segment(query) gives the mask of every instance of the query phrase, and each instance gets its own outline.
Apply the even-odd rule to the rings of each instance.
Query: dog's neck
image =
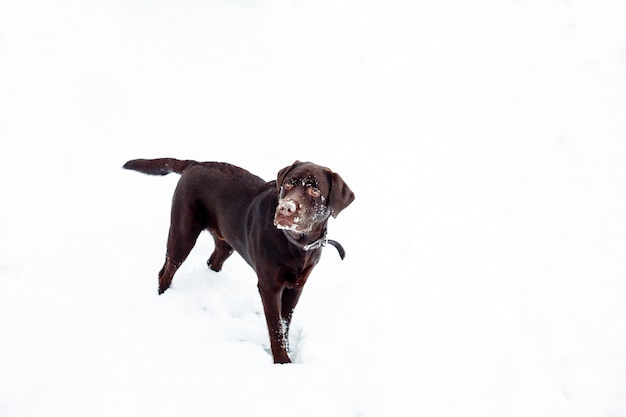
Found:
[[[326,222],[323,222],[320,227],[316,228],[309,233],[299,233],[287,230],[283,230],[283,231],[289,242],[301,248],[305,251],[308,251],[324,247],[328,244]]]
[[[295,233],[291,231],[282,230],[290,243],[306,252],[322,248],[330,244],[336,248],[342,260],[345,258],[345,251],[342,245],[338,242],[327,238],[327,230],[325,222],[321,233],[321,237],[316,240],[306,239],[307,234]],[[314,236],[320,236],[319,232]]]

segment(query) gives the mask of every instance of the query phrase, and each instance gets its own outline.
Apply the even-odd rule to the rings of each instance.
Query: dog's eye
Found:
[[[294,187],[293,183],[289,182],[285,182],[283,185],[283,188],[286,190],[290,190]]]
[[[308,187],[307,190],[310,196],[311,195],[313,197],[319,197],[321,193],[319,189],[314,187]]]

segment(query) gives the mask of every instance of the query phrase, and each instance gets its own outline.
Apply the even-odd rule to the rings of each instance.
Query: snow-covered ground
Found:
[[[0,417],[45,416],[467,416],[626,417],[626,3],[622,1],[502,0],[415,2],[372,0],[216,0],[46,1],[0,1]],[[330,236],[347,247],[345,262],[329,247],[309,281],[294,317],[292,340],[294,365],[273,366],[254,273],[239,257],[232,257],[218,275],[205,267],[213,242],[204,235],[164,296],[156,295],[156,276],[163,260],[171,194],[178,177],[149,177],[120,169],[128,158],[163,156],[232,162],[269,180],[295,159],[315,161],[340,173],[357,195],[355,202],[330,224]]]

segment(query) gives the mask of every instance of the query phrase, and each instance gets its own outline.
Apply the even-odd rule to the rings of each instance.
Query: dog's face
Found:
[[[292,165],[283,169],[278,173],[277,182],[279,197],[274,219],[274,224],[277,228],[300,234],[308,234],[316,224],[326,221],[330,215],[334,217],[354,200],[354,195],[338,174],[334,173],[329,169],[309,162],[301,162],[297,161]]]

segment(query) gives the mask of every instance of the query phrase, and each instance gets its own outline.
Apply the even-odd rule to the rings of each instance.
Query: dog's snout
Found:
[[[295,212],[297,208],[295,202],[290,200],[285,200],[287,201],[282,201],[279,203],[278,210],[279,213],[284,216],[292,216]]]

